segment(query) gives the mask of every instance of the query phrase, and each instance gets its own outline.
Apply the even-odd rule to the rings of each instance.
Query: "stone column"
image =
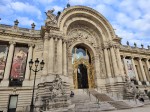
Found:
[[[58,64],[57,69],[57,73],[62,75],[62,39],[59,39],[57,45],[57,66]]]
[[[149,72],[150,67],[149,63],[147,57],[145,61],[146,61],[147,71],[148,69],[148,76],[150,74],[150,70]],[[150,76],[147,77],[149,78],[148,81],[150,81]]]
[[[122,55],[124,64],[126,76],[130,76],[128,74],[128,69],[127,64],[125,58],[125,56],[123,56]]]
[[[25,76],[25,80],[28,80],[30,76],[28,75],[30,75],[29,62],[32,58],[33,54],[33,48],[34,44],[28,44],[29,47],[28,52],[28,56],[26,68]]]
[[[110,64],[108,55],[108,51],[107,48],[104,48],[104,53],[105,59],[106,69],[108,77],[108,78],[113,77],[111,75]]]
[[[131,60],[133,67],[136,78],[137,81],[139,81],[139,77],[137,73],[137,72],[134,61],[134,57],[130,57],[131,59]]]
[[[95,58],[94,63],[95,61],[95,67],[96,75],[95,73],[96,79],[100,79],[100,75],[102,79],[103,78],[105,77],[103,73],[101,75],[100,70],[100,66],[99,55],[97,53],[94,58]]]
[[[146,64],[149,71],[150,67],[147,57],[146,59]]]
[[[9,51],[6,64],[4,76],[4,80],[8,80],[10,75],[11,68],[13,57],[14,52],[14,48],[15,42],[12,41],[8,43],[10,43]]]
[[[45,63],[43,70],[43,75],[47,75],[48,73],[48,42],[49,44],[48,39],[48,33],[46,31],[44,38],[44,48],[43,55],[43,59]]]
[[[120,75],[123,76],[124,76],[123,66],[122,63],[120,53],[119,48],[116,48],[117,59],[118,67],[120,71]]]
[[[117,63],[115,54],[114,49],[112,46],[110,49],[112,61],[114,74],[116,76],[120,75],[118,73]]]
[[[63,75],[67,75],[67,57],[66,46],[66,42],[64,42],[63,45]]]
[[[48,66],[48,73],[51,74],[54,72],[54,39],[51,37],[49,41],[49,54],[48,63],[49,61]]]
[[[141,72],[143,74],[141,74],[143,77],[144,81],[147,81],[146,77],[143,66],[141,59],[143,58],[138,58],[139,63]]]

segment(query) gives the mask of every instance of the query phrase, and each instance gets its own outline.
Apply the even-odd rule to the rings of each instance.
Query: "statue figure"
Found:
[[[136,100],[136,98],[137,100],[140,94],[140,91],[138,87],[135,85],[134,86],[134,82],[130,80],[130,79],[127,75],[125,78],[126,83],[125,81],[125,88],[124,86],[125,92],[125,94],[130,93],[131,95],[135,95],[133,97],[134,101],[138,102]]]
[[[53,82],[52,88],[51,86],[49,89],[52,93],[53,98],[54,97],[59,96],[63,94],[64,94],[63,87],[63,85],[62,80],[58,74],[56,74],[56,76]]]
[[[55,10],[53,8],[52,10],[48,10],[46,13],[45,11],[47,18],[45,22],[46,27],[47,26],[52,25],[56,25],[57,24],[56,17],[53,13]]]

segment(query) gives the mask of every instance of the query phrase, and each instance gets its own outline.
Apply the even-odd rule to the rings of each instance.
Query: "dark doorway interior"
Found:
[[[88,82],[87,69],[85,65],[83,64],[79,64],[81,65],[78,65],[77,75],[78,79],[78,87],[79,89],[88,88]]]

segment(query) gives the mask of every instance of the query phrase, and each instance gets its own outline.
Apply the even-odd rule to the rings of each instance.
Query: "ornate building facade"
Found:
[[[18,23],[17,19],[14,23],[14,26],[5,25],[1,24],[0,27],[0,110],[7,111],[10,105],[11,97],[13,96],[17,96],[16,104],[17,110],[22,110],[30,105],[34,79],[34,72],[30,72],[29,63],[30,59],[34,60],[37,58],[45,61],[45,65],[43,70],[37,73],[36,80],[36,86],[35,91],[37,96],[39,85],[44,84],[48,82],[52,82],[55,78],[56,74],[60,76],[63,82],[68,85],[70,90],[77,89],[100,88],[106,91],[113,92],[119,91],[125,81],[125,77],[128,77],[133,80],[136,80],[136,84],[137,84],[141,87],[149,87],[150,77],[150,46],[147,50],[143,46],[139,49],[136,45],[130,46],[128,42],[127,45],[121,45],[121,38],[116,35],[111,25],[105,17],[96,11],[88,7],[80,6],[73,6],[65,9],[62,13],[55,16],[52,9],[46,12],[47,18],[45,22],[45,26],[42,26],[40,30],[34,30],[35,26],[33,23],[31,29],[22,28],[18,27]],[[14,100],[15,103],[15,97]]]

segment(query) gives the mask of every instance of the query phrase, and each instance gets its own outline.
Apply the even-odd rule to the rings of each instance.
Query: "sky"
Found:
[[[140,48],[142,43],[146,49],[148,44],[149,46],[150,44],[150,0],[69,0],[70,5],[72,6],[77,5],[81,5],[90,7],[96,10],[103,15],[108,20],[115,30],[115,32],[118,36],[122,38],[122,44],[125,45],[128,40],[129,42],[132,47],[135,41]],[[0,0],[0,19],[1,17],[0,24],[2,24],[13,25],[15,20],[18,19],[19,23],[19,27],[27,28],[31,28],[31,24],[34,22],[36,25],[36,30],[40,30],[41,26],[44,25],[44,21],[46,18],[45,12],[50,9],[55,9],[55,14],[59,11],[63,11],[64,8],[68,2],[68,0]]]

